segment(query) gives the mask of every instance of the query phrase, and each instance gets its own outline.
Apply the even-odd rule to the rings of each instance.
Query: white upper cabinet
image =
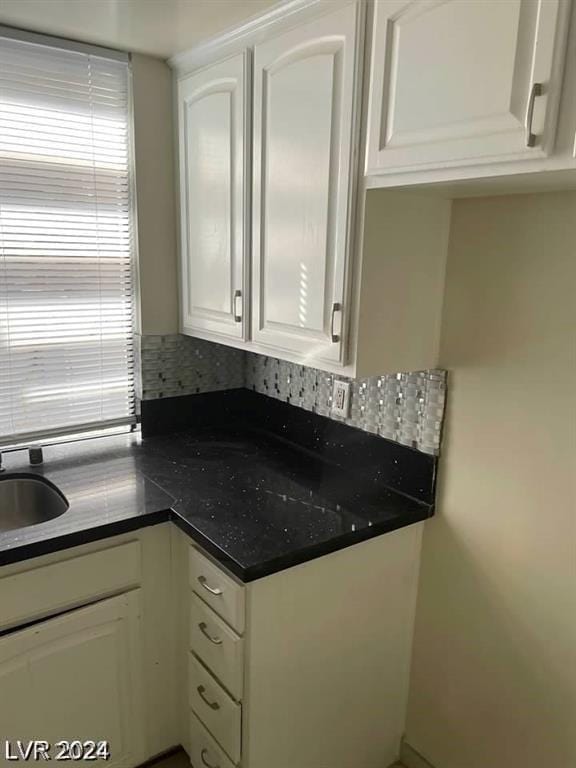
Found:
[[[255,344],[280,357],[286,354],[339,364],[344,362],[347,305],[346,280],[351,219],[351,198],[355,129],[355,101],[358,85],[357,57],[359,5],[349,4],[254,47],[253,268],[252,337]]]
[[[369,113],[367,167],[368,174],[396,174],[395,185],[400,173],[493,164],[484,173],[493,172],[494,164],[508,163],[508,172],[518,172],[517,162],[547,159],[554,153],[571,0],[379,0],[375,6],[373,33],[371,100]],[[426,181],[422,174],[411,181]]]
[[[182,243],[183,332],[352,377],[434,367],[437,361],[450,204],[442,199],[421,200],[403,194],[396,199],[377,193],[365,195],[360,159],[366,3],[341,0],[302,2],[297,11],[277,7],[270,16],[175,59],[179,94]],[[252,188],[250,207],[243,205],[241,175],[243,168],[228,161],[232,155],[240,156],[243,146],[242,77],[248,77],[242,57],[230,57],[239,45],[253,50],[250,154],[246,145],[243,156],[250,157]],[[247,275],[248,262],[241,270],[242,215],[247,229],[251,220],[250,292],[245,284],[243,334],[234,325],[232,297],[236,288],[231,275]],[[233,231],[238,233],[238,246],[230,246]],[[216,145],[215,158],[204,149]]]
[[[437,366],[451,198],[471,193],[485,194],[576,186],[576,2],[564,0],[296,0],[276,6],[263,16],[172,59],[178,83],[182,242],[182,332],[339,374],[358,377]],[[417,186],[444,184],[440,194],[421,195]],[[415,195],[394,188],[413,187]]]
[[[221,337],[238,340],[245,338],[247,323],[245,316],[246,178],[246,120],[247,54],[242,53],[178,81],[180,198],[181,204],[181,328],[183,332],[217,340]]]

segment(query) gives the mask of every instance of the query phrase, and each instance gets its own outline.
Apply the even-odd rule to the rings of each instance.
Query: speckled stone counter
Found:
[[[45,448],[45,464],[31,468],[24,452],[6,455],[4,476],[18,472],[41,474],[60,488],[71,506],[61,517],[39,525],[0,533],[0,565],[170,520],[241,580],[250,581],[372,537],[424,520],[433,514],[436,458],[244,390],[192,398],[175,398],[173,402],[159,401],[143,414],[144,437],[117,436]]]

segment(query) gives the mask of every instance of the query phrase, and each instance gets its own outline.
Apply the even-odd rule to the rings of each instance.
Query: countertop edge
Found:
[[[414,512],[399,519],[391,519],[357,531],[351,531],[334,538],[298,550],[292,553],[277,557],[257,565],[244,568],[178,513],[174,511],[171,518],[178,528],[203,549],[214,559],[244,584],[263,578],[351,546],[429,519],[434,515],[434,505],[422,505],[422,511]]]
[[[24,545],[0,552],[0,567],[47,555],[97,541],[102,540],[166,522],[172,522],[197,545],[244,584],[263,578],[362,542],[428,519],[434,515],[434,506],[422,504],[423,509],[397,519],[391,519],[357,531],[351,531],[336,537],[247,568],[243,567],[196,528],[175,510],[170,508],[131,518],[88,528]]]
[[[97,541],[103,540],[166,522],[171,521],[174,514],[173,510],[169,508],[164,510],[151,512],[147,514],[82,529],[14,547],[0,551],[0,567],[47,555]]]

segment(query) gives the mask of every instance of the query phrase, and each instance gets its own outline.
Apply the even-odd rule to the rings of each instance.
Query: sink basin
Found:
[[[61,515],[68,509],[69,505],[63,494],[50,482],[44,478],[21,474],[8,474],[0,477],[0,532],[3,532],[49,521]]]

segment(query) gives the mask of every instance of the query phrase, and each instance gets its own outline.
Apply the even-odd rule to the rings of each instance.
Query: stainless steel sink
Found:
[[[49,521],[63,514],[69,507],[68,502],[62,493],[50,482],[44,478],[21,474],[7,474],[0,477],[0,532],[8,531]]]

